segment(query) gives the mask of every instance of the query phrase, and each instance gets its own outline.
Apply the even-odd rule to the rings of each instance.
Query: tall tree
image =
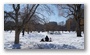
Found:
[[[59,7],[59,10],[63,9],[62,10],[65,12],[61,12],[61,15],[65,17],[71,17],[75,18],[75,19],[77,23],[77,29],[76,33],[77,31],[77,36],[80,37],[81,37],[81,29],[80,22],[83,17],[84,19],[84,5],[82,4],[61,4],[63,5],[59,5],[58,9]],[[61,9],[60,9],[60,8],[61,8]]]
[[[15,21],[15,42],[13,43],[18,44],[19,44],[19,36],[21,31],[25,24],[27,24],[29,21],[33,16],[36,10],[39,5],[40,4],[32,4],[30,9],[28,6],[28,3],[27,6],[26,10],[22,16],[22,13],[20,13],[20,4],[12,4],[13,10],[14,11],[12,13],[5,11],[3,12],[6,14],[10,17]],[[20,19],[21,17],[22,21],[18,19]],[[28,8],[29,8],[29,9],[28,10]],[[13,13],[13,16],[12,14]]]
[[[5,13],[9,15],[13,20],[14,18],[15,24],[15,44],[18,44],[19,42],[19,37],[20,31],[20,27],[18,23],[19,13],[20,8],[20,4],[12,4],[13,9],[15,14],[14,15],[16,16],[14,16],[10,13],[5,11]]]

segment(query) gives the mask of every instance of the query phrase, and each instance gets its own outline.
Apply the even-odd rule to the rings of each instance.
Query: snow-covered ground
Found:
[[[20,34],[20,49],[84,49],[84,35],[82,32],[82,37],[78,37],[76,36],[76,32],[69,32],[71,33],[67,32],[64,31],[63,33],[61,32],[58,33],[57,31],[55,34],[51,34],[47,32],[43,32],[37,33],[39,32],[34,32],[27,34],[27,33],[26,31],[24,36],[23,37],[21,32]],[[14,49],[15,47],[14,48],[15,44],[14,46],[15,31],[12,31],[10,34],[10,31],[4,31],[4,48],[7,49]],[[52,42],[40,42],[40,41],[43,37],[44,39],[46,35],[50,38],[52,38]]]

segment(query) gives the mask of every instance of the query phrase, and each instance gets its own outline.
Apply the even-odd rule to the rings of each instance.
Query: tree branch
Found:
[[[74,7],[73,8],[73,4],[72,6],[68,4],[66,5],[71,8],[75,11],[76,11]]]
[[[29,17],[26,22],[26,23],[31,19],[34,14],[36,10],[39,5],[40,4],[36,5],[35,9]]]
[[[16,20],[11,14],[5,11],[3,12],[5,13],[11,17],[12,19]]]
[[[39,5],[40,4],[35,5],[35,3],[30,10],[30,12],[29,12],[26,20],[23,20],[23,22],[22,26],[30,21],[30,20],[33,16],[36,10]],[[33,11],[33,9],[34,9],[34,10]],[[25,16],[25,18],[26,18],[26,17]]]
[[[21,17],[23,18],[23,22],[24,24],[26,20],[29,19],[29,17],[32,12],[35,5],[35,3],[30,10],[29,10],[28,10],[29,8],[28,9],[28,5],[27,3],[27,11],[30,13],[26,12],[26,13],[25,17]],[[26,19],[26,18],[27,18],[28,19]]]

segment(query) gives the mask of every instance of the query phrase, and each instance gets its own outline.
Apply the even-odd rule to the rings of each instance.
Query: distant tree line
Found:
[[[39,31],[37,32],[44,31],[76,31],[77,26],[76,25],[76,21],[72,18],[68,18],[70,19],[67,19],[65,24],[63,24],[64,22],[63,21],[58,24],[57,22],[51,22],[43,24],[39,23],[39,21],[35,22],[35,19],[33,23],[33,21],[29,21],[32,22],[27,24],[22,28],[24,28],[26,32]],[[5,31],[10,30],[15,30],[15,23],[13,21],[9,21],[6,23],[4,23],[4,30],[7,30]],[[81,26],[81,30],[84,31],[84,19],[81,19],[81,23],[80,21]]]

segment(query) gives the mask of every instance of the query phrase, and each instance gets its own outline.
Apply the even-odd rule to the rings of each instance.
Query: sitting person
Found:
[[[46,42],[50,41],[49,40],[48,36],[46,36],[45,39]]]
[[[52,39],[50,37],[50,42],[52,42]]]
[[[52,42],[52,39],[47,36],[46,35],[45,39],[42,38],[40,42]]]
[[[42,38],[40,42],[44,42],[44,38],[43,40]]]

